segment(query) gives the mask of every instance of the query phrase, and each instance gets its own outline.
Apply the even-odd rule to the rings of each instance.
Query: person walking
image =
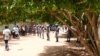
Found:
[[[51,40],[50,39],[50,34],[49,36],[50,32],[50,26],[47,26],[47,41]]]
[[[5,50],[9,51],[8,41],[9,41],[11,36],[11,32],[8,26],[5,26],[5,29],[3,31],[3,37],[5,44]]]
[[[42,28],[40,24],[38,31],[39,36],[41,39],[42,35]]]
[[[60,27],[56,26],[56,33],[55,31],[56,42],[59,42],[58,36],[59,34],[59,28]]]
[[[19,28],[20,27],[16,26],[13,28],[14,34],[13,38],[15,38],[19,39]]]
[[[34,36],[36,33],[36,26],[34,24],[32,27],[32,32]]]
[[[70,42],[71,36],[72,38],[72,33],[71,29],[68,28],[68,29],[67,33],[68,31],[67,36],[67,42]]]
[[[42,35],[43,40],[44,38],[44,34],[45,30],[44,26],[42,26],[41,30],[42,34],[41,32]]]
[[[25,36],[25,32],[26,30],[24,25],[22,26],[21,27],[21,35],[24,36]]]

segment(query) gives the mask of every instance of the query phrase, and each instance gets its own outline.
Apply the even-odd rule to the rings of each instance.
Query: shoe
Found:
[[[6,51],[9,51],[9,48],[6,48]]]

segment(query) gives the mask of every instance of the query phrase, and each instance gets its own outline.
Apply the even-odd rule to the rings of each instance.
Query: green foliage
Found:
[[[0,19],[2,19],[1,21],[2,23],[6,23],[6,21],[10,22],[10,23],[14,21],[26,21],[27,19],[30,20],[34,20],[32,19],[37,20],[38,20],[42,22],[42,21],[45,22],[43,21],[48,21],[48,22],[52,19],[52,22],[55,20],[53,20],[51,14],[52,11],[56,11],[57,14],[59,12],[63,9],[65,9],[69,12],[76,14],[81,12],[81,13],[85,11],[89,8],[94,11],[98,13],[100,13],[100,1],[98,0],[7,0],[3,1],[5,0],[0,0]],[[50,20],[47,20],[46,17],[50,17],[48,19],[50,18]],[[61,18],[63,17],[61,16],[60,16]],[[58,14],[57,16],[59,16]]]
[[[83,28],[81,26],[88,24],[89,21],[88,20],[86,16],[82,16],[83,13],[86,12],[93,12],[97,14],[97,15],[96,19],[100,13],[100,0],[0,0],[0,24],[6,24],[16,22],[23,21],[23,22],[27,21],[34,22],[38,23],[47,22],[51,24],[56,23],[63,23],[59,21],[61,20],[56,20],[59,19],[54,16],[56,16],[70,26],[71,26],[73,22],[70,21],[70,17],[68,17],[69,13],[71,15],[72,19],[77,25],[79,28]],[[62,14],[64,13],[67,14],[67,17],[64,17],[66,16]],[[65,10],[67,11],[62,11]],[[78,21],[76,22],[74,21]],[[78,24],[77,22],[79,22]]]

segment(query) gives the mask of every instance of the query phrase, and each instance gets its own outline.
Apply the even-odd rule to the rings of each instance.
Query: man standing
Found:
[[[73,33],[72,33],[71,29],[68,28],[68,29],[67,33],[68,31],[67,36],[67,42],[70,42],[70,40],[72,36]]]
[[[9,41],[11,34],[11,32],[9,28],[7,27],[9,26],[5,26],[5,29],[3,31],[3,36],[5,44],[5,50],[9,51],[8,41]]]
[[[59,28],[60,27],[56,26],[56,33],[55,31],[56,42],[59,42],[58,36],[59,34]]]
[[[25,36],[26,34],[25,30],[26,31],[24,24],[23,26],[22,24],[21,28],[21,32],[22,36]]]
[[[47,41],[50,41],[50,35],[49,37],[50,31],[50,26],[47,26]]]
[[[44,39],[44,35],[45,29],[43,25],[42,24],[41,30],[42,34],[41,32],[42,36],[43,40]]]

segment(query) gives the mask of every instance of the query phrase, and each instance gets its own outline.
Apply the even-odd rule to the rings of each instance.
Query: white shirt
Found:
[[[9,40],[11,32],[10,29],[5,29],[3,30],[4,40]]]
[[[15,33],[15,34],[19,34],[19,28],[18,27],[14,27],[13,30]]]

